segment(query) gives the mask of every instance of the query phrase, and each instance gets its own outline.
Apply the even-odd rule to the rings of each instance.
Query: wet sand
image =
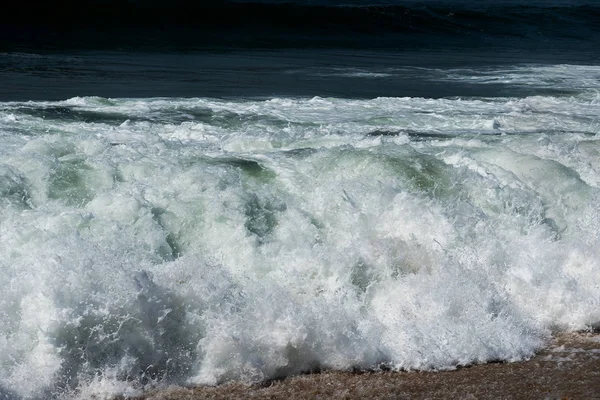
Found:
[[[160,400],[237,399],[360,399],[364,398],[379,399],[592,399],[600,399],[600,335],[596,333],[576,333],[558,336],[548,347],[529,360],[521,362],[477,365],[444,372],[326,372],[296,376],[260,385],[248,385],[237,383],[227,384],[214,387],[171,388],[150,392],[137,399]]]

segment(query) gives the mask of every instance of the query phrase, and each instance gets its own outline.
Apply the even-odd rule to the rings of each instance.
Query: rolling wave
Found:
[[[60,102],[0,102],[0,353],[0,399],[85,399],[136,395],[155,386],[213,384],[231,381],[260,382],[317,369],[347,369],[440,370],[497,360],[513,361],[531,357],[553,333],[593,328],[600,323],[600,171],[598,160],[600,100],[596,85],[575,95],[461,99],[387,98],[356,100],[337,98],[274,98],[267,100],[196,98],[113,99],[81,96]],[[534,76],[557,80],[571,68],[592,79],[598,68],[527,67],[511,78],[528,82]],[[455,71],[452,80],[469,79]]]

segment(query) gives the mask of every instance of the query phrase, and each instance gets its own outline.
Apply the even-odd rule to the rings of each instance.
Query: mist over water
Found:
[[[0,22],[0,399],[80,399],[135,395],[154,387],[263,381],[321,369],[445,370],[476,363],[524,360],[543,347],[554,333],[594,328],[600,325],[600,69],[597,55],[599,15],[596,2],[397,2],[220,2],[160,10],[163,2],[96,2],[47,9],[45,22],[23,10]]]

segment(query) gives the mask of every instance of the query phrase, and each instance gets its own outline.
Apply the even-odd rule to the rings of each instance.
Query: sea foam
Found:
[[[84,97],[61,102],[3,103],[0,113],[0,283],[0,395],[9,399],[130,395],[160,384],[216,384],[231,380],[255,382],[316,369],[377,368],[439,370],[496,360],[520,360],[531,356],[554,331],[585,329],[600,321],[600,224],[597,155],[599,103],[587,92],[577,97],[549,97],[482,99],[381,98],[370,100],[276,98],[267,101],[196,99],[108,99]]]

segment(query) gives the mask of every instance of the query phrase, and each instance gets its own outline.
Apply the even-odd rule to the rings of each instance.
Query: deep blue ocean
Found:
[[[169,385],[213,385],[234,381],[256,383],[317,370],[446,370],[479,363],[523,360],[541,350],[556,333],[599,329],[600,313],[600,4],[593,0],[508,0],[256,1],[64,0],[35,6],[25,2],[0,15],[0,400],[109,398],[134,395]]]
[[[0,100],[59,100],[77,96],[125,97],[211,97],[222,98],[290,96],[329,96],[346,98],[484,96],[528,95],[534,93],[530,88],[501,82],[484,86],[462,82],[440,82],[439,78],[450,68],[481,69],[529,64],[570,64],[597,65],[600,55],[596,50],[600,41],[600,4],[593,0],[503,1],[430,0],[338,1],[241,1],[187,2],[91,0],[64,1],[45,4],[33,14],[26,3],[13,13],[0,16]],[[376,79],[357,79],[352,72],[383,74]]]

